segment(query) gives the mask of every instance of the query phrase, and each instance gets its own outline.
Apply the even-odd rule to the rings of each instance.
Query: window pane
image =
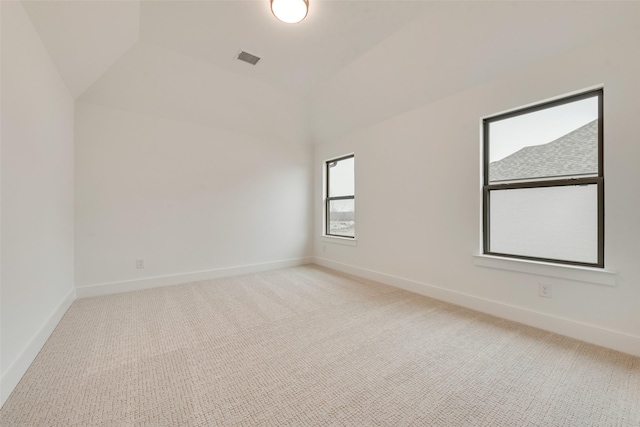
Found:
[[[597,264],[597,235],[598,225],[597,184],[582,186],[571,186],[497,190],[490,191],[490,252]]]
[[[328,170],[329,176],[329,197],[352,196],[355,194],[354,187],[355,189],[354,180],[354,157],[334,162],[330,162]]]
[[[329,227],[328,234],[342,236],[355,237],[354,206],[355,204],[353,199],[349,199],[345,200],[333,200],[329,201]]]
[[[598,96],[586,99],[489,123],[489,181],[494,182],[556,177],[598,175]]]

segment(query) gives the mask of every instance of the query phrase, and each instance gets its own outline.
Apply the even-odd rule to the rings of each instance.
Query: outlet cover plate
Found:
[[[539,283],[539,295],[540,297],[551,298],[552,296],[552,288],[551,284],[545,283]]]

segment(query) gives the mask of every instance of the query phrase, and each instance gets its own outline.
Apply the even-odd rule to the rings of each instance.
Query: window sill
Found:
[[[519,272],[537,275],[598,284],[609,286],[615,286],[616,282],[616,273],[611,271],[597,268],[557,264],[527,260],[515,259],[484,255],[474,255],[475,260],[475,265],[485,267]]]
[[[354,238],[347,238],[345,237],[331,236],[324,235],[320,237],[322,242],[352,246],[357,246],[357,240]]]

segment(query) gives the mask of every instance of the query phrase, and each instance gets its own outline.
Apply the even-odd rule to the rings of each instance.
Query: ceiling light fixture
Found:
[[[271,9],[274,16],[281,21],[287,23],[297,23],[303,20],[307,16],[308,10],[308,0],[270,0],[271,4]]]

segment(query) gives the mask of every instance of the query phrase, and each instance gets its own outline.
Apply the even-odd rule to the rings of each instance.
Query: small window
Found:
[[[508,257],[604,268],[604,188],[603,165],[603,90],[596,90],[484,119],[483,124],[484,173],[483,184],[483,248],[485,254]]]
[[[354,163],[354,155],[351,155],[329,160],[325,162],[326,179],[326,185],[325,192],[326,196],[325,203],[325,234],[329,236],[334,236],[350,238],[355,238],[355,186]]]

